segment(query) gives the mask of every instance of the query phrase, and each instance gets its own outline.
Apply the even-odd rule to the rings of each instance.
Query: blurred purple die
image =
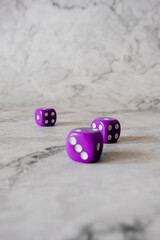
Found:
[[[52,126],[56,123],[57,117],[57,115],[55,109],[51,108],[47,109],[39,108],[40,109],[36,109],[35,114],[35,120],[37,124],[37,125],[46,127],[51,126]]]
[[[86,128],[76,128],[78,129],[74,129],[69,132],[66,143],[66,149],[67,153],[72,160],[85,163],[90,163],[98,161],[101,155],[103,147],[103,138],[101,133],[98,129]]]
[[[121,130],[121,126],[118,120],[113,118],[105,117],[101,118],[98,118],[94,119],[94,120],[91,124],[91,128],[95,129],[99,129],[102,132],[103,136],[103,143],[115,143],[118,139],[120,136]]]

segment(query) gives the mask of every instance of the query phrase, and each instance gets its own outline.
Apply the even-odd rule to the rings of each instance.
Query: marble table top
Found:
[[[13,119],[13,111],[2,111],[0,130],[1,148],[0,171],[0,239],[13,239],[18,240],[39,239],[62,239],[66,240],[71,239],[80,240],[87,239],[125,239],[159,239],[160,213],[160,132],[159,125],[160,113],[149,111],[142,112],[136,111],[116,113],[103,112],[98,114],[100,116],[110,116],[118,118],[122,125],[122,132],[121,137],[116,144],[105,144],[101,159],[98,163],[92,164],[84,164],[72,161],[67,155],[65,149],[65,143],[68,132],[73,128],[82,126],[89,126],[93,118],[97,117],[97,113],[91,112],[68,112],[58,113],[58,119],[57,123],[54,127],[46,128],[39,127],[35,124],[33,115],[34,109],[26,109],[25,114],[17,110]]]

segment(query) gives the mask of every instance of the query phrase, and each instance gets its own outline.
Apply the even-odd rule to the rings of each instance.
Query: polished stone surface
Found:
[[[154,239],[159,239],[159,229],[160,219],[159,215],[160,199],[160,133],[159,124],[160,114],[151,111],[143,112],[127,112],[112,114],[120,120],[122,125],[122,136],[117,144],[105,145],[100,162],[93,164],[83,164],[70,160],[65,151],[65,145],[66,137],[70,129],[80,126],[88,126],[97,113],[59,113],[59,121],[55,127],[47,128],[43,128],[36,126],[31,113],[33,109],[29,109],[27,114],[23,114],[16,112],[18,116],[13,119],[11,110],[2,114],[3,118],[0,129],[1,135],[0,193],[0,235],[1,239],[38,239],[90,239],[89,236],[94,235],[93,239]],[[104,116],[108,116],[107,112]]]
[[[15,1],[1,0],[0,17],[0,100],[1,104],[0,127],[0,239],[11,240],[52,240],[159,240],[160,232],[160,106],[160,47],[159,43],[160,5],[159,0],[137,1],[69,0],[52,1],[46,0],[19,0]],[[120,121],[122,128],[122,133],[118,143],[105,145],[100,162],[93,164],[84,164],[72,161],[66,154],[65,145],[67,134],[72,128],[89,126],[93,119],[102,116],[115,117]],[[36,125],[34,121],[34,115],[35,107],[55,107],[58,115],[57,123],[54,127],[42,128]]]

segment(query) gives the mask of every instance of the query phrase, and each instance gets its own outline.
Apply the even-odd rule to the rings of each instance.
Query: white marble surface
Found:
[[[11,240],[105,240],[159,240],[160,228],[160,114],[160,1],[156,0],[129,1],[79,0],[75,1],[71,0],[50,1],[46,0],[0,0],[0,101],[1,105],[0,128],[0,239]],[[65,150],[65,143],[68,132],[74,127],[89,126],[94,117],[109,116],[118,118],[122,125],[122,136],[117,144],[105,145],[101,161],[95,164],[83,164],[74,162],[69,159]],[[58,115],[57,125],[52,128],[41,128],[35,125],[33,115],[35,108],[42,106],[56,107]]]

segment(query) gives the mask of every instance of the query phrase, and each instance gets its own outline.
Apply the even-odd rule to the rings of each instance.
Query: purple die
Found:
[[[66,143],[66,149],[67,153],[72,160],[85,163],[89,163],[98,161],[101,155],[103,147],[103,138],[101,133],[98,129],[86,128],[78,128],[70,131],[70,132],[68,135]]]
[[[118,139],[120,136],[121,130],[121,126],[118,120],[113,118],[105,117],[101,118],[97,118],[91,123],[91,127],[94,129],[98,129],[102,132],[103,136],[103,143],[115,143]]]
[[[37,124],[37,125],[42,126],[49,127],[47,126],[52,126],[56,123],[57,115],[55,109],[51,108],[47,109],[39,108],[40,109],[36,109],[35,114],[35,120]]]

